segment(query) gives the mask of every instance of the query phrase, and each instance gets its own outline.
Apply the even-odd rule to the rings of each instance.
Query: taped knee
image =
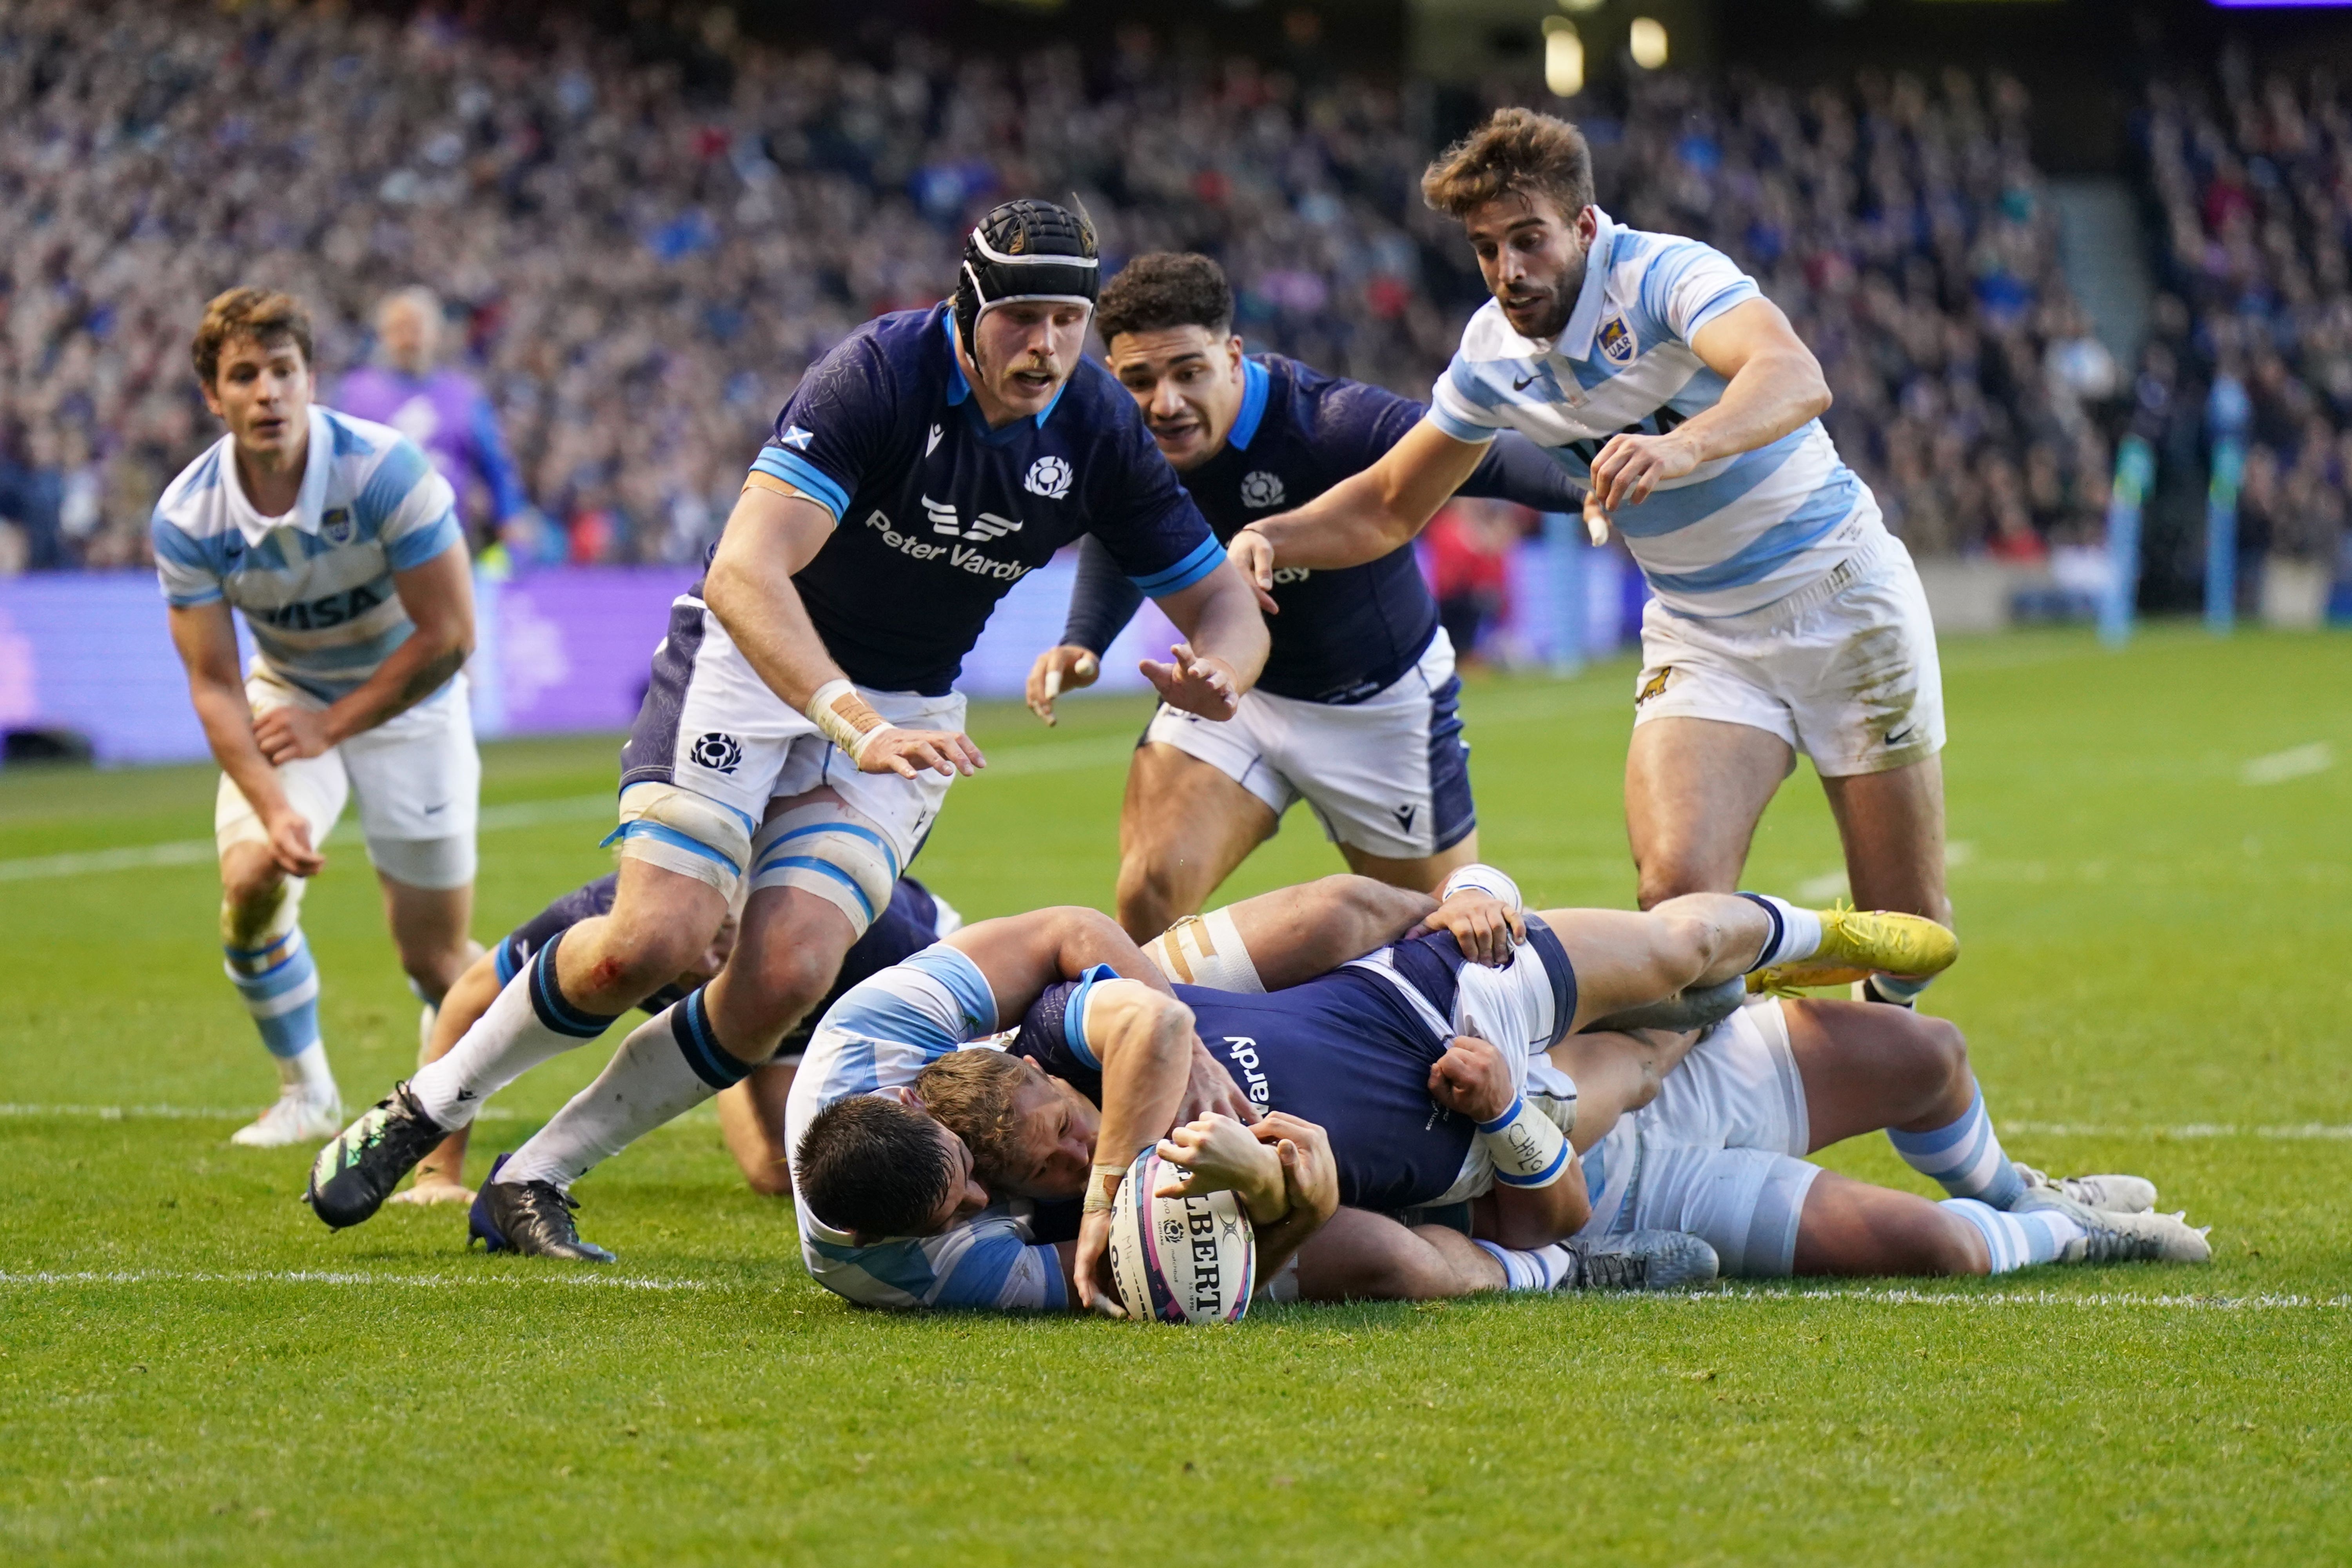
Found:
[[[221,909],[220,926],[225,945],[231,950],[259,951],[280,943],[299,924],[299,910],[307,884],[305,878],[284,877],[274,890],[241,903],[224,897]]]
[[[603,841],[608,847],[617,844],[622,858],[638,859],[709,885],[733,902],[751,858],[752,824],[748,816],[681,786],[648,782],[631,786],[622,796],[619,826]]]
[[[751,885],[754,890],[772,887],[797,888],[834,903],[861,936],[889,902],[900,871],[899,857],[889,837],[867,818],[839,802],[824,801],[795,808],[770,821],[760,832],[754,845]]]

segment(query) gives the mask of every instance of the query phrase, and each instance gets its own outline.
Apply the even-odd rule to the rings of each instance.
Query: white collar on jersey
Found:
[[[1596,234],[1587,258],[1586,271],[1576,305],[1565,327],[1549,349],[1565,358],[1580,362],[1591,356],[1594,337],[1599,328],[1615,237],[1620,226],[1595,204]]]
[[[333,455],[334,434],[323,409],[314,403],[309,412],[309,436],[304,474],[294,509],[276,518],[262,517],[245,492],[237,470],[234,436],[221,437],[221,484],[227,515],[249,546],[257,547],[269,532],[279,527],[290,527],[316,535],[320,529]]]

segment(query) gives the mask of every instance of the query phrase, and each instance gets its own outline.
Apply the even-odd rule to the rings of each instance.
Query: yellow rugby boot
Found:
[[[1956,961],[1959,948],[1955,933],[1938,922],[1914,914],[1836,908],[1818,911],[1823,937],[1815,955],[1759,970],[1748,977],[1749,991],[1782,993],[1796,989],[1847,986],[1875,973],[1918,978],[1940,973]]]

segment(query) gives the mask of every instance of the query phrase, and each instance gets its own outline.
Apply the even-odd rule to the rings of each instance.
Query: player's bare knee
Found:
[[[1319,879],[1314,886],[1318,893],[1328,900],[1328,921],[1344,923],[1351,935],[1361,940],[1346,943],[1357,952],[1370,951],[1425,917],[1436,908],[1436,900],[1425,892],[1395,886],[1355,873],[1336,873]]]
[[[1991,1261],[1981,1236],[1974,1226],[1938,1208],[1931,1208],[1935,1223],[1922,1226],[1914,1264],[1916,1273],[1932,1276],[1981,1276],[1990,1273]]]
[[[1150,941],[1182,915],[1192,911],[1181,906],[1183,894],[1175,869],[1150,855],[1138,853],[1122,858],[1116,891],[1117,922],[1130,939],[1139,942]]]

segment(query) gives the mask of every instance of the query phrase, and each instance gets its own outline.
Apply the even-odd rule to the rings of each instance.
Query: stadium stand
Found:
[[[184,370],[192,303],[240,279],[295,287],[321,309],[320,360],[328,377],[367,358],[369,310],[386,290],[422,281],[447,300],[468,366],[489,385],[536,513],[508,528],[508,548],[525,561],[690,561],[717,529],[742,464],[803,364],[875,310],[929,301],[951,273],[959,221],[1007,189],[1076,190],[1100,221],[1111,257],[1172,246],[1218,253],[1239,283],[1243,329],[1258,343],[1423,395],[1477,287],[1456,236],[1420,206],[1415,183],[1438,130],[1426,102],[1347,75],[1301,80],[1244,61],[1174,60],[1134,30],[1101,58],[1061,49],[1008,66],[907,37],[886,63],[708,37],[694,59],[645,62],[628,37],[553,17],[528,55],[427,13],[403,26],[378,15],[37,0],[0,6],[1,505],[26,565],[120,565],[142,560],[151,498],[210,429]],[[1917,552],[2039,559],[2047,542],[2095,535],[2111,457],[2094,410],[2116,377],[2057,275],[2050,216],[2026,144],[2023,89],[1953,72],[1936,84],[1885,75],[1807,94],[1755,79],[1647,79],[1617,113],[1574,102],[1596,140],[1603,202],[1623,220],[1704,237],[1753,268],[1823,357],[1838,397],[1832,430]]]
[[[2257,75],[2242,55],[2227,55],[2210,79],[2154,84],[2140,129],[2151,203],[2163,223],[2161,269],[2170,295],[2159,301],[2148,373],[2169,386],[2174,436],[2200,421],[2208,387],[2221,375],[2237,379],[2252,405],[2239,532],[2242,595],[2273,620],[2309,623],[2323,608],[2345,544],[2347,482],[2352,482],[2352,277],[2346,250],[2352,238],[2352,96],[2326,72]]]

